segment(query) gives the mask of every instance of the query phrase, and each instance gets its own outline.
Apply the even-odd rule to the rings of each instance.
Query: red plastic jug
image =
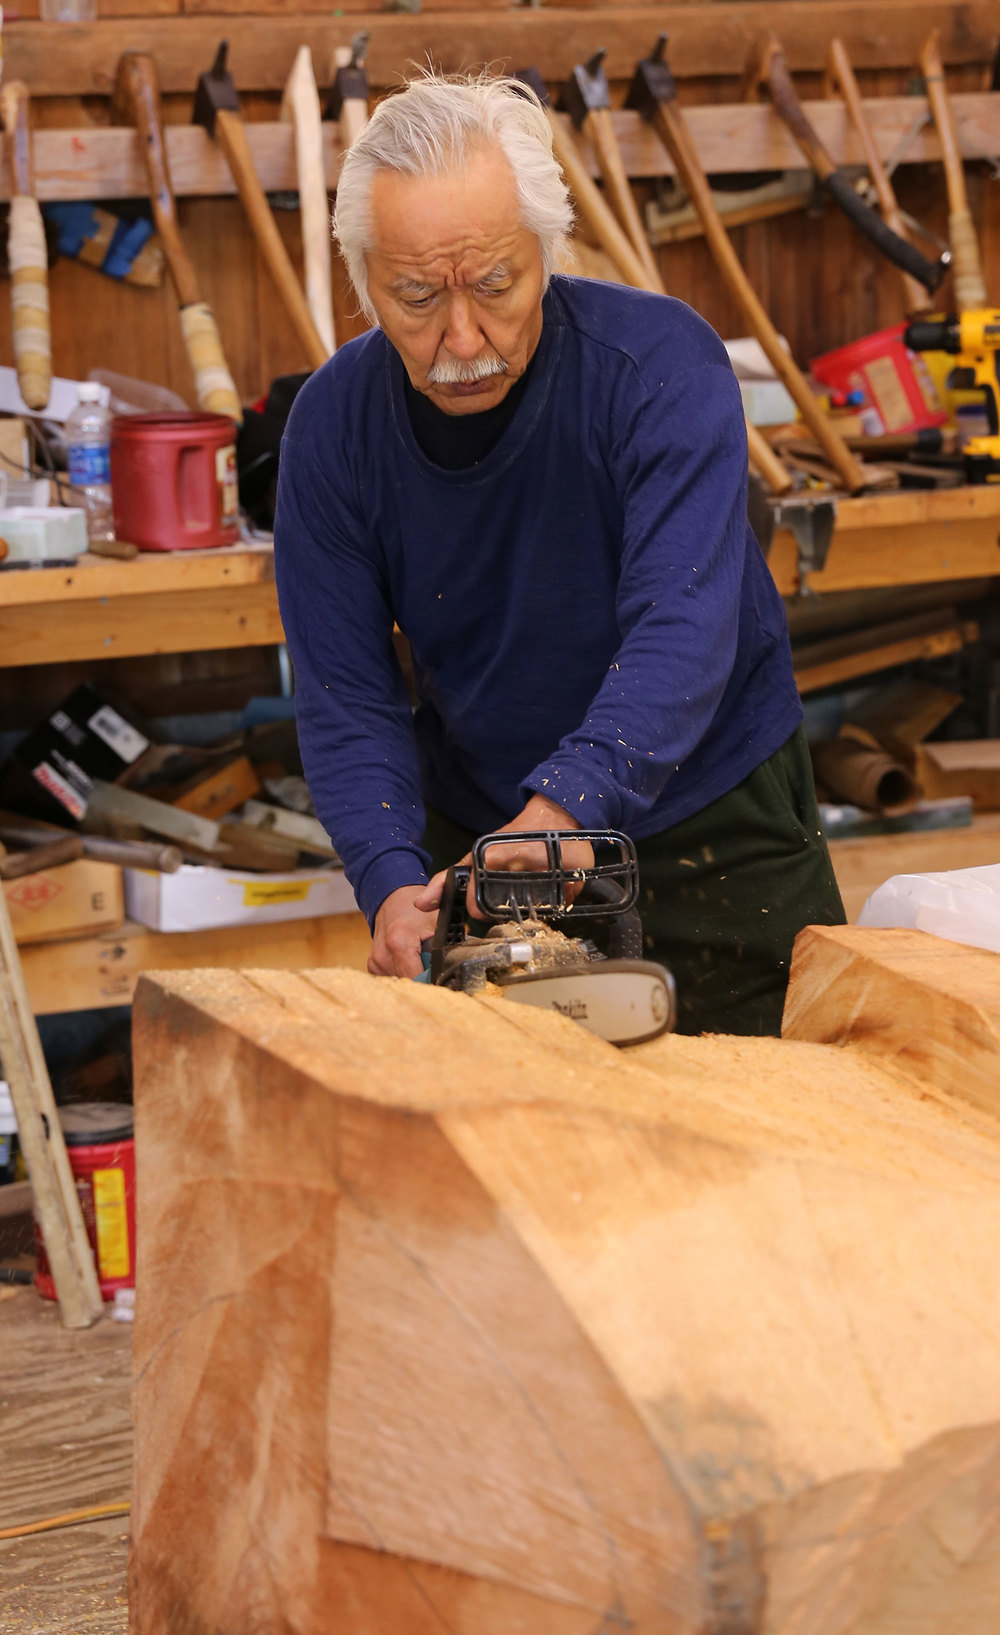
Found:
[[[148,551],[171,551],[228,545],[239,539],[235,425],[226,415],[190,412],[118,416],[112,420],[110,455],[115,536]]]

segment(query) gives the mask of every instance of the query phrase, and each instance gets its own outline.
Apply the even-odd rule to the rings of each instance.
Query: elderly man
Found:
[[[739,391],[717,335],[682,302],[557,275],[572,214],[543,111],[516,83],[498,79],[452,82],[426,77],[384,101],[344,161],[335,226],[361,307],[379,326],[343,348],[299,393],[283,443],[275,537],[280,606],[295,667],[300,746],[314,801],[373,929],[372,972],[414,976],[434,927],[443,869],[487,830],[622,828],[638,842],[646,950],[674,970],[682,1030],[778,1031],[793,937],[804,924],[844,919],[817,813],[782,604],[746,520],[747,449]],[[410,642],[418,703],[414,715],[393,644],[394,620]]]

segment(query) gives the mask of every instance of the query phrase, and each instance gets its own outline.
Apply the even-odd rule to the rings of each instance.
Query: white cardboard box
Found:
[[[168,932],[186,932],[240,924],[259,924],[357,911],[356,898],[341,869],[303,870],[285,874],[243,872],[221,868],[185,864],[173,875],[128,868],[123,871],[126,916],[153,929]]]

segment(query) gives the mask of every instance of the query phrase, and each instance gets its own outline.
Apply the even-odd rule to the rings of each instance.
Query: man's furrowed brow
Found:
[[[423,281],[411,278],[406,275],[402,275],[393,281],[390,287],[393,293],[406,296],[411,295],[419,296],[434,293],[437,286]]]

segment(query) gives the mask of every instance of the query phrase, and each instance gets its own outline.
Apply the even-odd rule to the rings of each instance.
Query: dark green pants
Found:
[[[804,732],[801,726],[787,743],[731,791],[680,824],[637,843],[640,883],[640,908],[647,956],[669,967],[677,987],[678,1031],[685,1033],[779,1034],[794,936],[807,924],[844,924],[843,907],[819,821],[811,764]],[[424,840],[438,870],[467,853],[475,837],[438,813],[429,813]]]

